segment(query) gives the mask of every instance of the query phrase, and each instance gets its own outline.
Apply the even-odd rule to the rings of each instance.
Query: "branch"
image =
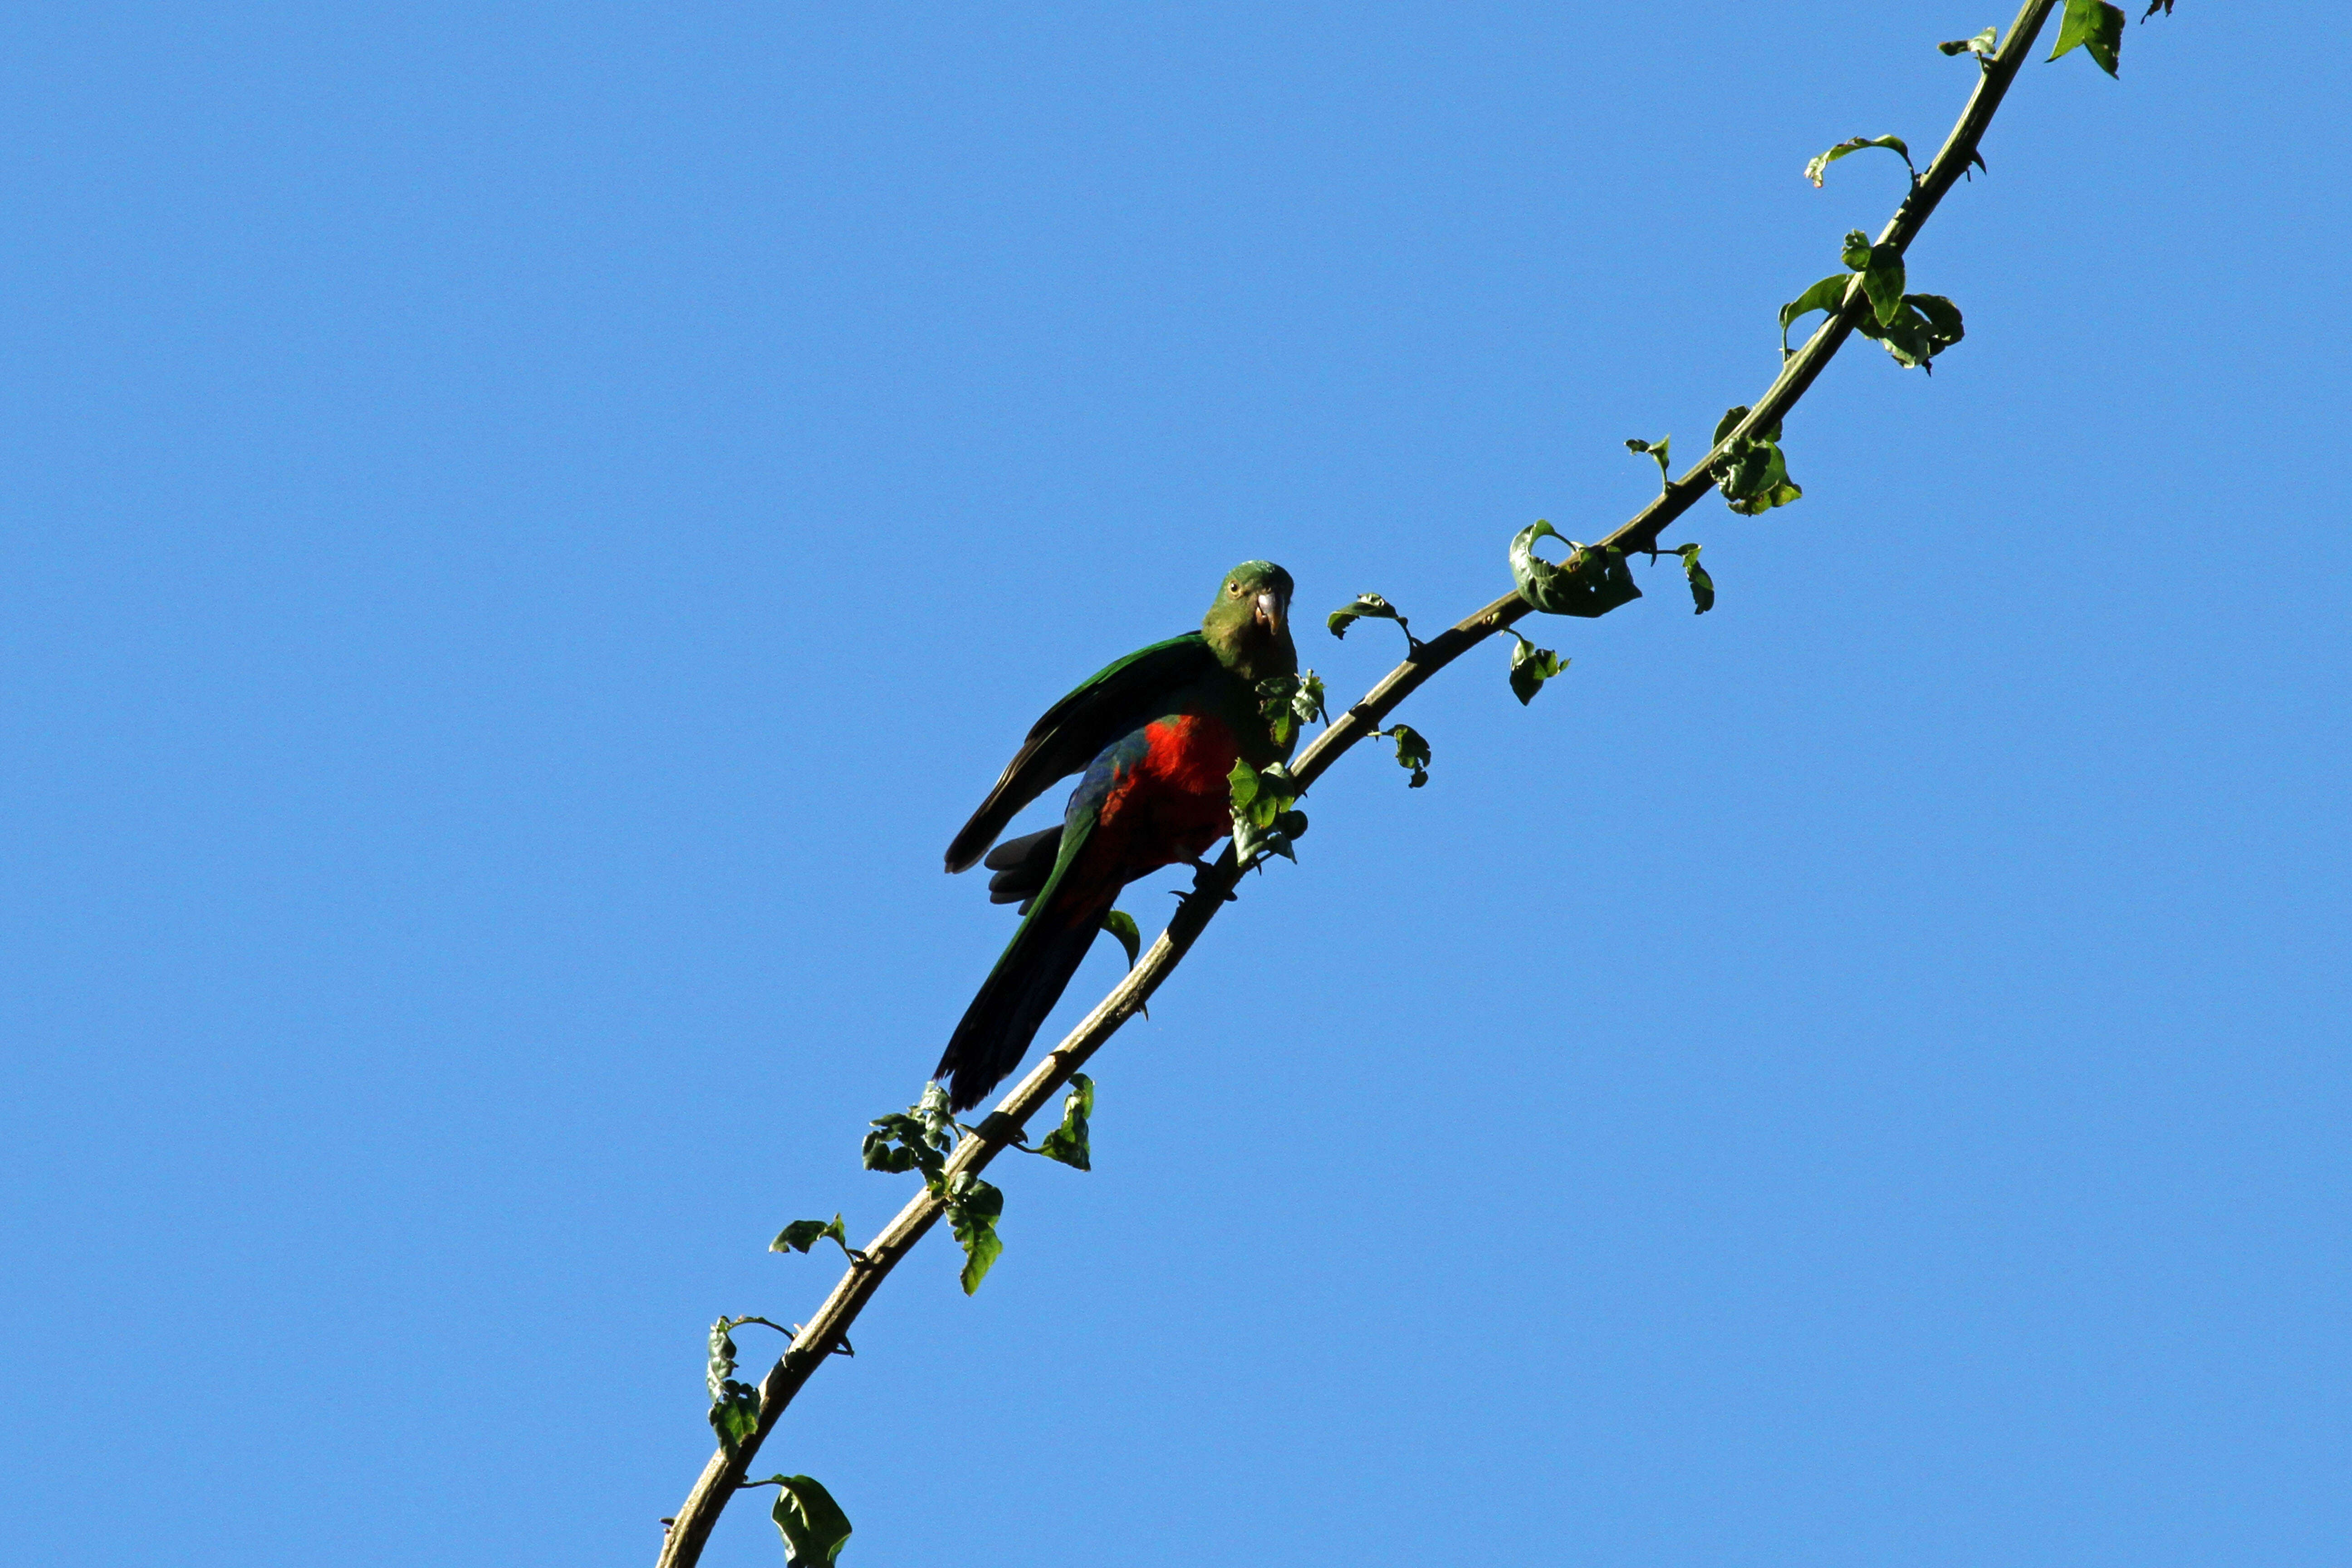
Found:
[[[1218,861],[1201,875],[1165,931],[1123,979],[1000,1103],[949,1156],[937,1192],[927,1186],[866,1246],[761,1384],[758,1427],[731,1451],[722,1447],[710,1459],[667,1535],[658,1568],[691,1568],[722,1510],[744,1479],[759,1448],[811,1374],[825,1362],[884,1280],[946,1211],[945,1188],[958,1173],[983,1171],[1004,1148],[1023,1139],[1025,1124],[1154,994],[1232,895],[1242,870],[1230,843]],[[1747,437],[1780,423],[1837,352],[1870,304],[1859,272],[1837,309],[1791,358],[1746,416],[1696,465],[1598,545],[1629,553],[1652,551],[1665,529],[1714,486],[1710,467]],[[1475,612],[1433,639],[1415,644],[1407,658],[1311,742],[1290,769],[1302,792],[1425,681],[1482,640],[1533,612],[1516,591]],[[1905,250],[1962,173],[2056,0],[2026,0],[1998,55],[1988,59],[1974,92],[1940,152],[1884,228],[1878,241]]]

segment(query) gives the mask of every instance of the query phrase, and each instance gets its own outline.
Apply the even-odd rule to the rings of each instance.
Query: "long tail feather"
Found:
[[[971,1109],[1020,1063],[1044,1020],[1064,992],[1100,931],[1100,922],[1117,892],[1076,887],[1069,873],[1087,836],[1084,832],[1066,837],[1052,872],[1036,893],[1029,912],[958,1025],[933,1076],[950,1084],[951,1104],[958,1111]]]

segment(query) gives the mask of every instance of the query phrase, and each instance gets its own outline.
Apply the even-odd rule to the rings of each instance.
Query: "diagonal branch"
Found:
[[[1216,864],[1200,875],[1168,927],[1118,985],[1034,1068],[947,1160],[940,1189],[919,1192],[865,1248],[761,1384],[759,1426],[737,1447],[715,1452],[665,1538],[658,1568],[690,1568],[763,1442],[810,1375],[826,1361],[882,1282],[946,1211],[945,1184],[960,1173],[982,1171],[1110,1037],[1143,1007],[1231,896],[1242,871],[1230,843]],[[1744,438],[1776,425],[1806,392],[1870,306],[1858,273],[1839,306],[1795,354],[1736,428],[1654,500],[1600,543],[1630,553],[1654,550],[1663,531],[1714,487],[1710,467]],[[1303,791],[1429,679],[1485,638],[1532,613],[1532,605],[1514,592],[1480,609],[1413,651],[1308,745],[1291,768]],[[1999,53],[1987,60],[1975,90],[1942,149],[1880,234],[1879,243],[1906,248],[1962,173],[2056,0],[2026,0]]]

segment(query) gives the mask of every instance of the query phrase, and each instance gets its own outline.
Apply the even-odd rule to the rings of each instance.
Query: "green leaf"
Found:
[[[759,1415],[759,1395],[757,1388],[733,1379],[738,1355],[730,1330],[739,1320],[723,1318],[715,1321],[709,1337],[709,1358],[706,1381],[710,1401],[709,1419],[722,1446],[731,1451],[757,1428]]]
[[[1299,788],[1286,766],[1276,763],[1262,770],[1252,770],[1244,759],[1239,759],[1227,777],[1233,806],[1234,851],[1238,863],[1246,868],[1270,852],[1296,860],[1289,836],[1281,831],[1281,823],[1297,796]]]
[[[709,1413],[709,1422],[723,1447],[731,1451],[756,1432],[759,1420],[759,1398],[756,1387],[730,1380],[724,1386],[719,1398],[715,1399]]]
[[[1064,1117],[1060,1127],[1049,1133],[1040,1142],[1039,1153],[1082,1171],[1091,1170],[1088,1121],[1094,1106],[1094,1089],[1092,1079],[1083,1073],[1073,1074],[1065,1100]]]
[[[1398,763],[1411,772],[1409,787],[1417,788],[1424,786],[1428,778],[1426,768],[1431,757],[1430,747],[1425,739],[1409,726],[1400,723],[1383,732],[1394,741]]]
[[[1841,306],[1851,280],[1851,273],[1842,273],[1821,279],[1780,310],[1780,321],[1784,360],[1794,353],[1788,342],[1789,327],[1799,318],[1816,310],[1833,316]]]
[[[1711,445],[1719,445],[1737,429],[1739,424],[1750,412],[1749,405],[1733,405],[1719,421],[1711,438]],[[1755,433],[1750,438],[1769,443],[1777,443],[1781,439],[1782,425],[1777,422],[1769,427]]]
[[[1669,452],[1671,437],[1666,437],[1654,443],[1637,439],[1627,438],[1625,444],[1630,452],[1650,455],[1657,462],[1662,477],[1662,492],[1670,486]]]
[[[922,1100],[905,1113],[892,1113],[874,1120],[861,1147],[861,1160],[866,1169],[895,1173],[919,1168],[928,1182],[935,1180],[944,1164],[945,1152],[952,1148],[958,1135],[944,1089],[934,1084],[928,1086]]]
[[[1379,595],[1367,593],[1359,595],[1351,604],[1331,613],[1327,621],[1328,627],[1335,637],[1344,637],[1348,626],[1359,618],[1381,618],[1394,620],[1403,625],[1404,619],[1391,604]]]
[[[1824,174],[1829,164],[1862,150],[1878,148],[1895,152],[1903,158],[1916,184],[1918,174],[1909,156],[1906,144],[1899,138],[1890,135],[1872,138],[1855,137],[1835,145],[1810,161],[1805,169],[1805,176],[1818,188],[1822,186]]]
[[[1567,540],[1545,521],[1539,520],[1514,536],[1507,555],[1518,594],[1539,612],[1596,618],[1642,595],[1621,551],[1585,547]],[[1562,538],[1572,552],[1565,563],[1556,564],[1534,553],[1534,543],[1544,536]]]
[[[852,1532],[850,1521],[824,1487],[808,1476],[776,1476],[764,1482],[751,1482],[747,1485],[775,1484],[781,1489],[771,1516],[780,1531],[787,1554],[787,1568],[831,1568]]]
[[[789,1223],[771,1245],[770,1251],[808,1253],[816,1242],[830,1236],[847,1251],[846,1234],[842,1216],[837,1213],[831,1221],[805,1219]]]
[[[954,1237],[964,1249],[967,1261],[959,1277],[966,1295],[973,1294],[1003,1251],[1003,1245],[994,1229],[1003,1211],[1003,1200],[1002,1191],[968,1171],[959,1173],[948,1188],[947,1213]]]
[[[1982,59],[1988,59],[1997,52],[1998,26],[1989,26],[1971,37],[1939,43],[1937,47],[1940,52],[1948,56],[1956,56],[1964,52],[1971,53]],[[2158,1],[2168,4],[2168,0]]]
[[[1906,273],[1903,258],[1892,244],[1874,246],[1864,274],[1864,287],[1879,322],[1884,325],[1893,321],[1902,310]]]
[[[2059,36],[2049,59],[2053,61],[2081,45],[2108,75],[2115,77],[2118,75],[2119,54],[2126,16],[2120,8],[2104,0],[2067,0]]]
[[[1524,706],[1529,703],[1547,680],[1560,674],[1569,663],[1552,650],[1536,647],[1530,640],[1514,632],[1515,642],[1511,658],[1508,679],[1511,691]]]
[[[961,1137],[947,1090],[936,1082],[929,1082],[910,1112],[921,1124],[925,1140],[933,1150],[942,1154],[952,1150]]]
[[[1802,490],[1788,479],[1785,458],[1778,445],[1782,428],[1778,421],[1768,429],[1739,440],[1725,451],[1709,468],[1731,510],[1743,515],[1755,515],[1801,498]],[[1727,441],[1750,410],[1745,405],[1734,405],[1718,423],[1713,441],[1718,446]]]
[[[1961,312],[1952,301],[1944,297],[1927,294],[1906,295],[1906,302],[1916,310],[1925,321],[1932,356],[1961,340],[1965,334]]]
[[[1319,722],[1327,725],[1329,721],[1326,706],[1326,687],[1312,668],[1302,672],[1297,679],[1297,687],[1291,697],[1292,710],[1299,722]]]
[[[1870,264],[1873,247],[1867,235],[1859,229],[1850,231],[1845,237],[1841,255],[1842,261],[1851,271],[1861,271]]]
[[[735,1322],[733,1319],[722,1317],[715,1321],[709,1332],[708,1343],[707,1386],[714,1401],[720,1397],[722,1388],[730,1380],[737,1366],[737,1349],[731,1338],[731,1329]]]
[[[1284,764],[1274,763],[1262,770],[1251,769],[1245,759],[1238,759],[1227,777],[1234,818],[1262,829],[1271,827],[1278,815],[1297,798],[1297,785]]]
[[[1900,364],[1930,370],[1932,358],[1965,336],[1959,309],[1943,296],[1906,295],[1902,301],[1904,309],[1894,321],[1882,325],[1873,318],[1857,324],[1857,331],[1880,342]]]
[[[1677,552],[1682,560],[1695,604],[1695,614],[1703,615],[1714,606],[1716,595],[1711,577],[1700,564],[1698,559],[1702,547],[1695,542],[1680,546]]]
[[[1262,786],[1258,772],[1244,760],[1238,758],[1228,774],[1229,791],[1233,812],[1238,817],[1246,817],[1250,808],[1261,793]]]
[[[1102,920],[1102,929],[1113,935],[1126,952],[1131,969],[1139,960],[1141,946],[1139,929],[1132,916],[1122,910],[1113,909],[1106,913]]]
[[[1747,488],[1738,494],[1727,494],[1727,505],[1737,514],[1754,516],[1801,498],[1801,489],[1789,479],[1783,451],[1776,445],[1755,443],[1743,457],[1743,469],[1757,449],[1763,451],[1764,459],[1760,471],[1744,477]]]

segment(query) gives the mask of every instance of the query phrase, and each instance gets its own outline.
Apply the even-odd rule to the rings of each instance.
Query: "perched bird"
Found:
[[[1272,724],[1259,682],[1297,673],[1287,615],[1293,580],[1276,564],[1251,560],[1226,574],[1199,631],[1153,645],[1105,668],[1047,710],[946,854],[946,869],[960,873],[987,857],[992,902],[1021,902],[1023,921],[959,1024],[933,1076],[949,1083],[953,1108],[969,1109],[1013,1070],[1075,973],[1125,884],[1165,866],[1196,860],[1231,828],[1229,775],[1238,756],[1258,768],[1288,758],[1296,733]],[[991,847],[1013,816],[1056,781],[1084,770],[1059,826]]]

